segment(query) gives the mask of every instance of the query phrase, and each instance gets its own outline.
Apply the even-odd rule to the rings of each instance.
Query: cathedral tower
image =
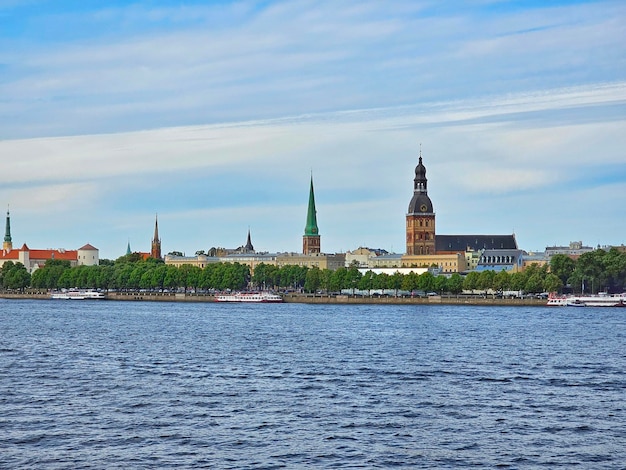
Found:
[[[158,228],[158,218],[159,217],[155,216],[155,224],[154,237],[151,244],[151,251],[150,256],[155,259],[161,259],[161,240],[159,239]]]
[[[435,254],[435,215],[431,201],[427,193],[427,186],[426,169],[422,161],[421,149],[420,151],[419,162],[415,170],[414,187],[414,193],[409,205],[406,217],[406,255],[430,255]]]
[[[304,236],[303,237],[303,254],[311,254],[320,253],[321,248],[320,243],[320,237],[316,217],[316,212],[314,194],[313,181],[311,176],[309,201],[308,206],[307,219]]]
[[[3,251],[7,252],[12,250],[12,241],[10,227],[10,218],[9,209],[7,208],[6,222],[5,233],[3,244]]]

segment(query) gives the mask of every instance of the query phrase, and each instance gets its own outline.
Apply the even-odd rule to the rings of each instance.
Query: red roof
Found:
[[[99,250],[90,244],[88,243],[82,247],[77,250],[81,251],[97,251]]]
[[[26,251],[29,253],[29,260],[44,260],[53,259],[74,261],[78,261],[78,254],[77,250],[61,250],[63,249],[55,250],[51,249],[41,250],[31,250],[24,244],[22,248],[8,251],[8,252],[4,250],[0,251],[0,260],[15,260],[19,259],[19,253]]]

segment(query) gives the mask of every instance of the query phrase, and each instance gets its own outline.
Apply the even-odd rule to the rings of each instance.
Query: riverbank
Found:
[[[452,295],[421,297],[378,297],[342,295],[307,294],[291,293],[283,296],[284,302],[289,303],[358,305],[368,304],[385,305],[439,305],[444,304],[455,305],[518,306],[546,306],[546,300],[533,298],[500,298],[493,296],[482,297],[478,296],[456,296]],[[118,301],[148,301],[171,302],[215,302],[214,296],[209,294],[161,293],[138,292],[110,292],[106,294],[107,300]],[[38,290],[21,293],[0,292],[0,298],[11,299],[31,299],[46,300],[50,299],[50,292]]]

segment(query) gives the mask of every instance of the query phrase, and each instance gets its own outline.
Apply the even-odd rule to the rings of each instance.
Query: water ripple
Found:
[[[624,404],[626,357],[623,352],[624,313],[598,309],[489,308],[430,306],[309,306],[305,305],[237,306],[142,303],[67,303],[27,301],[2,303],[0,353],[0,468],[10,468],[358,468],[570,468],[619,469],[626,460],[626,412]]]

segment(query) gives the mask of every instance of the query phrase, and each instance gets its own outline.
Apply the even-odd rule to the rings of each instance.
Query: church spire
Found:
[[[252,244],[251,239],[250,228],[248,228],[248,232],[246,245],[245,246],[245,250],[247,253],[251,253],[254,252],[254,248]]]
[[[10,251],[12,248],[12,241],[10,227],[10,218],[9,207],[7,206],[6,224],[5,229],[5,234],[3,244],[3,250],[6,251]]]
[[[314,193],[313,180],[311,174],[309,201],[307,215],[307,220],[305,228],[305,232],[303,238],[303,253],[306,254],[320,253],[320,239],[319,230],[317,224],[316,211]]]
[[[314,192],[313,180],[311,175],[309,200],[308,204],[307,219],[305,230],[305,235],[308,236],[314,235],[318,235],[319,230],[318,229],[316,217],[316,212]]]
[[[158,215],[155,215],[155,222],[154,237],[152,241],[151,248],[151,257],[155,259],[161,259],[161,240],[159,239],[158,226]]]

